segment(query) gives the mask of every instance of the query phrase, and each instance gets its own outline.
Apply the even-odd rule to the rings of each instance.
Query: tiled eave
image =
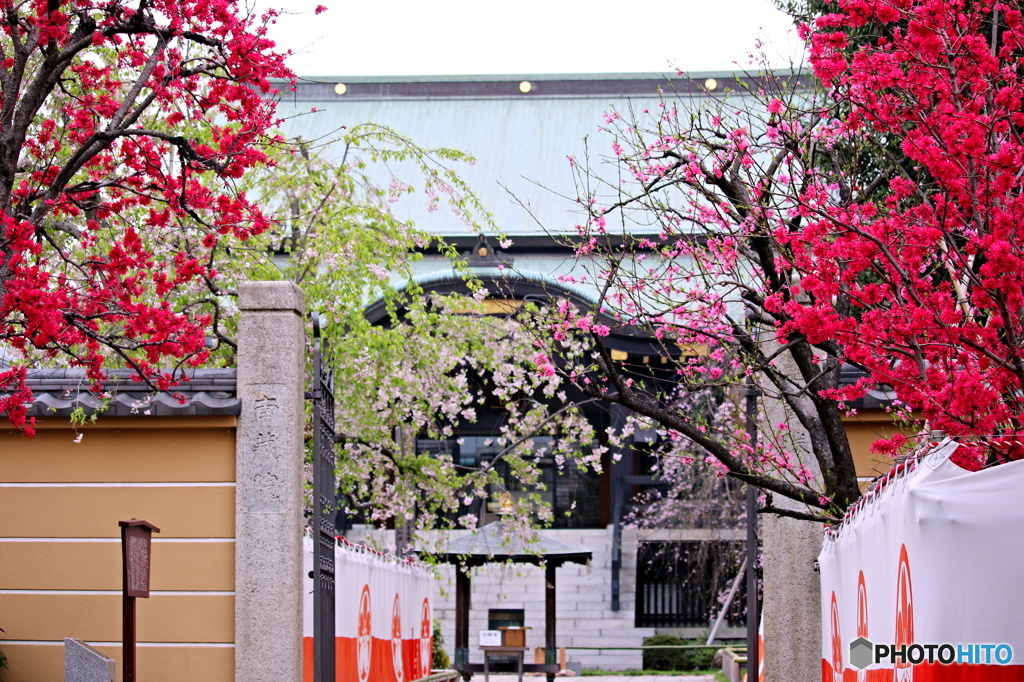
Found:
[[[86,415],[100,413],[105,416],[180,416],[239,415],[241,406],[236,390],[236,369],[193,369],[184,373],[188,379],[167,392],[159,393],[144,383],[131,381],[132,370],[109,370],[109,380],[103,385],[109,396],[106,401],[90,392],[90,383],[81,369],[39,369],[30,371],[26,381],[34,396],[28,412],[29,416],[69,416],[80,406]]]

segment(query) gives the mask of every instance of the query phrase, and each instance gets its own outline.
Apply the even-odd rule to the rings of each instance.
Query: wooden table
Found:
[[[488,646],[481,646],[480,648],[484,654],[484,681],[489,682],[489,659],[492,654],[509,654],[513,655],[517,658],[518,668],[518,682],[522,682],[523,678],[523,668],[525,652],[529,649],[525,647]]]

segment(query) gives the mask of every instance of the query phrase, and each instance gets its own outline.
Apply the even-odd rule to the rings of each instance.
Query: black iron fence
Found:
[[[742,542],[704,540],[673,542],[649,542],[638,545],[635,622],[637,627],[708,627],[716,616],[742,562],[744,546]],[[740,586],[726,614],[726,623],[732,627],[740,627],[744,624],[746,583]]]

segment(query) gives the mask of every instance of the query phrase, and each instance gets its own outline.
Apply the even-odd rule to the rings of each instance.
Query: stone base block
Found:
[[[115,661],[96,650],[80,640],[68,638],[65,642],[65,682],[114,682],[116,673]]]

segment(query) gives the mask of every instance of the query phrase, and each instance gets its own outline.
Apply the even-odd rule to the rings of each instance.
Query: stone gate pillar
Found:
[[[761,533],[763,576],[762,592],[763,598],[762,620],[764,647],[764,682],[821,682],[821,628],[820,581],[812,566],[822,545],[822,524],[813,522],[767,514],[762,516]],[[765,396],[761,401],[762,419],[769,424],[788,423],[795,444],[804,444],[794,449],[802,465],[809,469],[813,480],[821,481],[821,471],[808,446],[812,437],[782,400],[769,398],[774,391],[763,385]],[[786,376],[799,377],[800,373],[793,360],[783,355],[778,360],[776,368]],[[774,502],[777,506],[803,511],[804,506],[776,494]],[[813,415],[815,408],[804,395],[804,410]],[[776,347],[773,343],[766,351]]]
[[[820,551],[822,540],[822,524],[770,515],[762,518],[763,582],[764,682],[821,682],[821,620],[819,575],[813,571],[813,563]]]
[[[302,563],[305,339],[304,332],[304,298],[301,289],[289,282],[253,282],[239,285],[240,317],[237,362],[237,394],[241,402],[236,444],[235,653],[235,679],[240,682],[302,682]]]

